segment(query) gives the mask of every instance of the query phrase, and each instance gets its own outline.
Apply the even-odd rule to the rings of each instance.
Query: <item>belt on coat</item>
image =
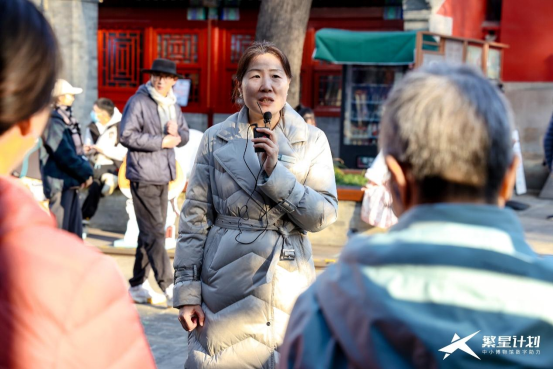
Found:
[[[277,226],[276,223],[266,224],[268,221],[261,220],[245,219],[237,217],[219,214],[216,219],[215,225],[221,228],[232,229],[242,231],[277,231],[283,239],[282,249],[280,255],[281,260],[295,260],[295,251],[288,238],[291,235],[305,234],[306,232],[297,227],[293,222],[287,222],[280,226]]]

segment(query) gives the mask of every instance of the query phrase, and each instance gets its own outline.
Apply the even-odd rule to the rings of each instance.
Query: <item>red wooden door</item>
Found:
[[[203,28],[171,29],[153,29],[150,39],[151,46],[148,54],[151,57],[152,61],[156,58],[164,58],[174,61],[177,65],[177,71],[187,79],[191,79],[191,89],[189,95],[188,105],[183,110],[203,113],[207,113],[208,103],[208,80],[207,52],[208,48],[207,27]]]
[[[176,62],[178,73],[191,80],[191,90],[189,96],[189,103],[182,111],[207,112],[208,90],[207,85],[207,53],[208,47],[206,27],[202,28],[178,29],[147,28],[143,30],[98,30],[98,58],[99,66],[98,81],[99,97],[111,98],[121,111],[128,100],[136,91],[141,84],[148,81],[148,75],[140,73],[142,69],[149,69],[155,58],[166,58]]]
[[[129,97],[136,92],[141,83],[141,69],[143,68],[144,48],[144,32],[141,30],[98,30],[98,83],[99,97],[106,97],[112,99],[118,108],[122,110]]]

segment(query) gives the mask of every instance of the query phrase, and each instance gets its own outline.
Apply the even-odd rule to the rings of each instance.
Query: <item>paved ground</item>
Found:
[[[520,220],[525,232],[527,240],[536,252],[540,254],[553,254],[553,220],[551,216],[553,215],[553,201],[550,199],[541,199],[536,196],[528,195],[515,197],[514,200],[530,205],[527,210],[516,212]]]
[[[187,335],[177,320],[177,310],[145,305],[136,305],[157,364],[159,369],[168,369],[183,368],[187,353]],[[546,218],[553,213],[553,200],[544,200],[531,195],[526,195],[513,199],[531,206],[525,211],[517,212],[526,234],[527,240],[536,251],[541,254],[553,254],[553,225],[552,218]],[[120,250],[117,255],[111,247],[104,247],[123,235],[93,230],[91,236],[87,241],[96,246],[100,246],[104,252],[109,251],[124,275],[126,279],[130,278],[132,271],[134,250]],[[314,245],[314,256],[318,256],[320,269],[324,266],[325,260],[337,254],[341,250],[321,245]],[[157,290],[156,284],[151,275],[149,283]]]
[[[187,356],[187,332],[183,330],[177,319],[177,310],[165,308],[164,306],[140,305],[135,305],[138,311],[149,343],[154,355],[157,365],[159,369],[182,369]],[[120,255],[112,255],[126,279],[131,278],[134,259],[133,257]],[[159,291],[152,275],[150,277],[150,283],[155,289]]]

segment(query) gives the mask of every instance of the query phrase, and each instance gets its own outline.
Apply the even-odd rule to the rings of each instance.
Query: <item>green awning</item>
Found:
[[[360,32],[335,29],[322,29],[316,32],[316,47],[313,58],[339,64],[405,65],[415,63],[416,32]]]

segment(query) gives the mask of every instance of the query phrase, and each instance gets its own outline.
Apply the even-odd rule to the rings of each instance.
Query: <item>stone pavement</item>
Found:
[[[521,196],[516,196],[513,200],[530,205],[528,209],[516,212],[520,220],[525,232],[527,242],[531,245],[536,252],[540,254],[553,254],[553,221],[552,217],[546,218],[553,215],[553,199],[541,199],[534,195],[523,195]]]
[[[183,369],[187,356],[187,332],[183,330],[177,319],[178,309],[167,308],[163,305],[159,306],[137,304],[136,306],[150,346],[152,350],[156,363],[159,369]],[[127,281],[132,275],[132,270],[134,261],[133,257],[118,255],[112,255],[112,256]],[[152,287],[161,293],[151,273],[149,280]]]
[[[160,306],[136,305],[138,311],[157,364],[159,369],[182,369],[187,356],[187,334],[181,327],[177,319],[177,310],[164,308]],[[553,254],[553,225],[552,218],[546,218],[553,213],[553,201],[548,199],[541,199],[533,195],[523,195],[513,199],[531,206],[527,210],[516,212],[526,233],[526,238],[536,252],[543,254]],[[112,247],[105,247],[114,239],[122,236],[118,234],[94,230],[87,242],[99,247],[105,252],[111,255],[127,280],[131,277],[134,258],[134,250],[116,250]],[[314,254],[329,255],[338,253],[341,249],[320,245],[314,245]],[[150,283],[154,289],[159,290],[151,274]],[[320,271],[324,265],[324,261],[320,261]]]

